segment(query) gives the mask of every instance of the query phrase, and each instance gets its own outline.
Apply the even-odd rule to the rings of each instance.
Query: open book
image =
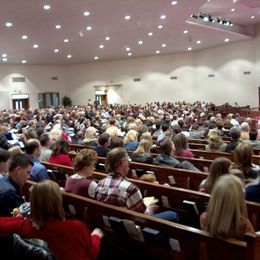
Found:
[[[154,204],[158,202],[159,200],[153,196],[149,196],[151,197],[144,197],[143,199],[144,205],[145,203],[146,207],[152,204]]]

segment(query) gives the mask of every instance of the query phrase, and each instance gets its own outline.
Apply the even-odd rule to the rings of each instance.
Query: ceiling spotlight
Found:
[[[5,62],[7,61],[7,58],[2,58],[2,61]]]
[[[7,56],[6,52],[5,54],[4,52],[2,55],[3,58],[6,58]]]
[[[150,32],[149,31],[148,36],[152,36],[153,34],[154,33]]]
[[[233,8],[232,7],[231,12],[234,12],[235,10],[235,8]]]
[[[123,18],[126,20],[130,20],[131,18],[132,17],[128,15]]]
[[[28,39],[28,36],[27,35],[23,35],[20,37],[24,40]]]
[[[171,4],[173,5],[175,5],[179,2],[175,1],[172,1]]]
[[[130,51],[131,49],[132,48],[126,47],[126,51]]]
[[[183,33],[186,34],[188,33],[188,30],[184,30]]]
[[[199,40],[195,43],[200,44],[202,42]]]
[[[100,46],[99,44],[99,48],[102,48],[100,49],[104,48],[104,46],[102,43]]]
[[[129,51],[128,56],[132,56],[132,52],[131,54]]]
[[[162,19],[166,19],[166,15],[162,15],[161,14],[160,19],[164,20]]]
[[[10,22],[6,22],[5,25],[7,27],[12,27],[14,25]]]
[[[34,48],[39,48],[39,45],[38,44],[34,44],[33,47]]]
[[[203,21],[208,22],[209,20],[209,16],[204,16],[203,19]]]
[[[90,14],[90,12],[88,11],[86,11],[82,14],[85,16],[89,16]]]
[[[249,18],[254,19],[256,17],[253,15]]]
[[[62,26],[60,25],[56,25],[55,28],[57,29],[61,29]]]
[[[164,48],[166,47],[166,44],[165,43],[160,46]]]
[[[100,58],[97,56],[95,56],[94,59],[97,60]]]
[[[188,49],[186,50],[191,51],[192,49],[192,47],[188,47]]]
[[[59,49],[54,49],[54,52],[57,53],[59,52]]]
[[[91,26],[87,26],[86,29],[88,31],[92,30],[92,27]]]
[[[51,8],[51,6],[49,5],[45,5],[43,6],[44,10],[50,10]]]
[[[162,29],[163,27],[163,25],[158,25],[158,29]]]
[[[228,38],[227,38],[223,41],[228,42],[231,40]]]
[[[69,41],[69,39],[64,39],[64,43],[68,43]]]
[[[159,54],[161,52],[158,50],[156,50],[156,54]]]
[[[137,42],[139,43],[137,44],[142,45],[143,43],[143,41],[141,40]]]
[[[104,39],[107,41],[111,40],[110,39],[110,37],[108,36]]]
[[[79,31],[79,36],[81,37],[85,36],[84,35],[82,31]]]
[[[68,59],[72,58],[72,55],[68,54],[70,55],[67,55],[67,57]]]
[[[22,60],[22,61],[20,62],[24,64],[28,62],[26,60]]]

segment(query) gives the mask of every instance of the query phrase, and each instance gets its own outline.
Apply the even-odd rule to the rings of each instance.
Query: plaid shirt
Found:
[[[119,174],[113,173],[109,173],[107,177],[99,181],[99,182],[96,188],[95,194],[95,198],[100,201],[114,205],[128,208],[128,209],[143,213],[146,211],[146,207],[143,202],[142,195],[138,187],[134,184],[129,181],[123,176]]]

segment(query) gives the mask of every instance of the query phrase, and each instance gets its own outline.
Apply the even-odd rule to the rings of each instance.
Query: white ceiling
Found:
[[[192,51],[225,44],[224,39],[229,38],[233,42],[252,38],[254,25],[260,22],[260,0],[179,0],[177,5],[172,5],[170,0],[47,0],[43,1],[35,0],[0,0],[0,55],[7,54],[6,61],[0,60],[0,64],[17,64],[24,60],[29,64],[71,64],[91,62],[96,62],[93,57],[98,56],[98,61],[155,55],[160,55],[187,51],[188,47],[192,47]],[[208,14],[214,17],[221,17],[234,22],[234,27],[228,27],[214,23],[205,22],[201,19],[194,19],[189,16],[193,14],[199,14],[200,12]],[[50,10],[43,10],[44,3],[52,6]],[[8,21],[12,22],[13,26],[8,28],[4,25]],[[130,47],[132,56],[128,56],[126,47]],[[28,40],[20,39],[22,35],[28,35]],[[89,17],[82,14],[86,11],[90,11]],[[130,21],[123,18],[127,15],[131,15]],[[86,26],[92,26],[91,32],[86,30]],[[54,27],[58,24],[63,27],[58,30]],[[33,44],[38,44],[40,48],[34,49]],[[166,15],[166,19],[160,19],[160,15]],[[104,40],[107,36],[111,37],[109,41]],[[158,25],[163,25],[163,29],[158,29]],[[64,43],[64,39],[69,39],[69,43]],[[54,53],[54,49],[59,49],[59,53]],[[71,59],[66,58],[68,54],[72,55]],[[143,41],[142,45],[138,45],[138,41]],[[156,50],[160,50],[160,54],[156,54]],[[103,43],[104,48],[98,48]],[[188,30],[187,35],[182,32]],[[149,32],[154,34],[148,37]],[[235,7],[235,12],[230,10]],[[252,20],[250,16],[256,16]],[[167,47],[161,47],[164,43]],[[197,44],[198,39],[201,43]]]

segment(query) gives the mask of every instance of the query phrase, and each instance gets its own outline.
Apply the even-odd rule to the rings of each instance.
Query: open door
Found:
[[[15,109],[19,110],[22,109],[28,110],[30,106],[29,103],[29,94],[16,94],[12,95],[12,108]]]

